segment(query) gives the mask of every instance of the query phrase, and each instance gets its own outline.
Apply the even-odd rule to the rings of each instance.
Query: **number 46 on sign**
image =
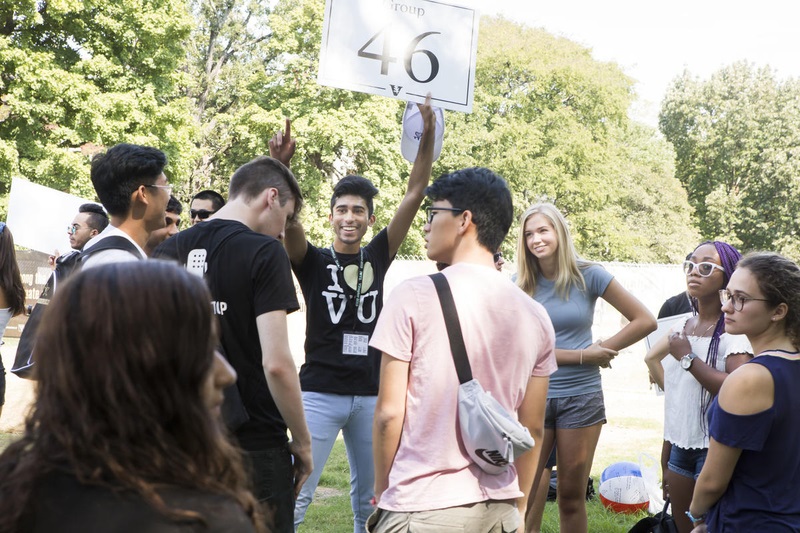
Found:
[[[472,108],[477,46],[479,14],[475,9],[451,3],[429,0],[327,0],[318,78],[319,84],[422,103],[427,93],[432,93],[434,106],[469,113]]]

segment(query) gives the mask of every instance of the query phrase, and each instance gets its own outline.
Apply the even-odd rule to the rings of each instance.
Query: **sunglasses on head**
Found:
[[[683,264],[683,269],[685,274],[688,275],[696,269],[698,274],[702,277],[709,277],[713,273],[715,269],[719,269],[720,271],[725,272],[725,269],[719,265],[709,262],[704,262],[696,263],[687,259]]]
[[[190,216],[192,219],[197,218],[204,220],[208,218],[217,211],[212,211],[204,209],[195,210],[190,208]]]

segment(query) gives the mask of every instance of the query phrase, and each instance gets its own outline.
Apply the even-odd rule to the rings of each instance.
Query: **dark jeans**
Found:
[[[5,392],[6,388],[6,384],[5,369],[2,362],[2,358],[0,355],[0,408],[4,405]]]
[[[294,508],[295,504],[294,489],[294,476],[291,455],[286,446],[282,447],[256,451],[245,451],[245,457],[249,467],[253,483],[253,491],[255,496],[261,504],[265,514],[268,530],[275,533],[294,533]]]

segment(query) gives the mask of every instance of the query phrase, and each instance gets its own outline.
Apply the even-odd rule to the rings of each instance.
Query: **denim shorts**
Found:
[[[599,391],[580,395],[547,399],[544,425],[545,429],[577,429],[591,426],[601,423],[606,423],[603,392]]]
[[[697,480],[705,462],[708,449],[684,449],[672,444],[667,468],[671,471],[691,479]]]

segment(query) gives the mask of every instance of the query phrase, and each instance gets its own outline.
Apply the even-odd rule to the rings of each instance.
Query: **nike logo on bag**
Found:
[[[508,462],[499,451],[495,450],[476,449],[476,455],[488,463],[497,466],[504,466],[508,464]]]

